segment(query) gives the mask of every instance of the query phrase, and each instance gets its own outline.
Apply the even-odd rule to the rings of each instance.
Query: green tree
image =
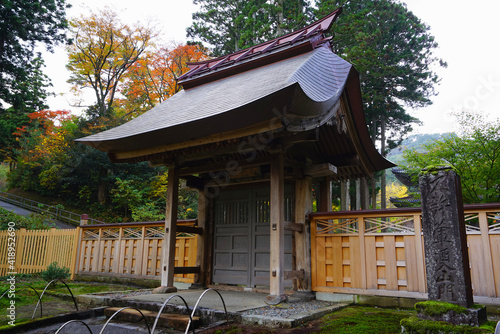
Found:
[[[279,0],[275,2],[263,0],[242,1],[226,0],[222,1],[210,0],[192,0],[195,4],[200,5],[200,11],[193,14],[193,23],[187,30],[188,37],[197,38],[211,46],[213,56],[219,56],[237,51],[269,40],[306,25],[311,17],[311,8],[308,2],[301,0]]]
[[[37,96],[33,90],[27,89],[27,85],[31,85],[32,72],[41,69],[41,61],[34,50],[38,44],[44,44],[51,52],[55,44],[66,41],[65,29],[68,25],[66,18],[66,9],[71,6],[64,0],[46,0],[42,1],[24,0],[2,0],[0,4],[0,100],[11,105],[17,110],[22,109],[18,107],[27,102],[39,106],[43,103],[45,96]],[[37,111],[32,109],[27,112]]]
[[[409,150],[404,153],[404,159],[401,165],[412,175],[417,175],[423,168],[433,165],[439,165],[443,164],[452,166],[461,177],[464,203],[481,203],[500,202],[500,118],[490,122],[483,114],[468,111],[464,111],[456,115],[461,128],[459,133],[446,135],[441,139],[430,142],[424,145],[424,153],[416,150]]]
[[[317,13],[318,19],[343,5],[343,13],[333,28],[333,51],[354,65],[360,75],[361,86],[367,124],[372,134],[372,139],[381,141],[381,153],[385,156],[390,149],[395,148],[412,129],[412,124],[419,123],[418,119],[412,116],[406,111],[406,107],[415,108],[429,106],[432,102],[430,98],[436,94],[434,88],[440,81],[434,70],[436,65],[446,66],[445,62],[433,55],[433,51],[439,46],[430,32],[430,28],[397,0],[343,0],[339,1],[319,0]],[[386,208],[385,193],[385,173],[381,173],[382,208]]]
[[[431,97],[437,94],[433,88],[440,82],[433,66],[446,66],[445,62],[433,55],[433,51],[439,46],[430,32],[430,28],[398,1],[390,0],[373,1],[369,0],[345,0],[341,1],[319,0],[316,15],[320,18],[343,5],[343,13],[333,27],[334,38],[332,43],[334,52],[353,64],[360,74],[362,92],[368,126],[378,139],[385,135],[388,148],[394,148],[406,134],[411,131],[411,124],[419,121],[407,113],[405,107],[419,108],[432,104]],[[381,130],[385,125],[385,133]]]

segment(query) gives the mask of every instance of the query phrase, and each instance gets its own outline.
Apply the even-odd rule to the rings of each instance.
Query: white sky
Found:
[[[495,118],[500,118],[500,43],[497,38],[500,31],[500,21],[497,16],[500,3],[492,0],[477,0],[473,2],[461,0],[406,0],[407,7],[425,23],[431,27],[431,33],[440,45],[435,54],[448,63],[448,67],[444,69],[438,67],[437,71],[442,79],[441,84],[435,88],[439,94],[432,99],[434,103],[428,107],[411,111],[412,115],[423,121],[424,125],[415,129],[419,133],[432,133],[453,131],[456,125],[454,117],[450,115],[450,111],[458,111],[464,108],[472,109],[484,112]],[[192,22],[191,15],[196,9],[191,0],[68,0],[73,6],[68,13],[70,18],[88,13],[90,9],[100,9],[107,5],[118,12],[123,21],[132,23],[137,21],[154,20],[162,32],[162,39],[166,41],[186,42],[185,30]],[[70,91],[70,87],[66,82],[70,75],[65,68],[67,56],[63,48],[59,48],[54,54],[46,53],[44,57],[47,66],[44,72],[52,79],[53,91],[59,96],[48,99],[49,108],[53,110],[64,109],[77,113],[79,109],[69,105],[75,99]],[[88,89],[84,96],[86,104],[92,104],[94,100],[92,91]]]

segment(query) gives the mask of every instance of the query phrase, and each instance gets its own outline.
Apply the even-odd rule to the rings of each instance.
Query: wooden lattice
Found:
[[[358,226],[358,218],[351,218],[349,219],[344,219],[322,220],[316,220],[317,226],[316,235],[335,234],[342,234],[340,233],[352,234],[359,233]]]
[[[97,228],[95,229],[84,229],[83,232],[83,240],[89,240],[98,239],[99,237],[99,230],[101,230]]]
[[[165,227],[163,226],[155,226],[153,227],[146,227],[145,238],[149,239],[162,238],[164,237],[165,233]]]
[[[408,234],[412,234],[415,232],[414,227],[413,216],[405,216],[403,217],[392,217],[388,218],[384,217],[369,218],[365,218],[365,233],[369,234],[378,233],[385,233]]]
[[[124,228],[123,231],[123,236],[121,236],[125,239],[138,239],[142,238],[142,227],[131,227],[129,228]]]
[[[487,213],[487,216],[489,228],[490,233],[495,232],[499,232],[500,234],[500,213],[496,212],[498,213]]]
[[[102,229],[102,234],[101,239],[118,239],[120,236],[120,228],[105,228],[107,229]]]

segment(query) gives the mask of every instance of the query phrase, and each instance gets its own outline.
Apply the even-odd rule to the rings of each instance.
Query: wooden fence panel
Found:
[[[421,227],[420,208],[400,210],[337,212],[312,214],[311,237],[312,285],[313,291],[324,292],[339,292],[363,294],[376,294],[406,297],[424,297],[426,293],[425,260]],[[500,205],[480,205],[466,207],[467,237],[474,297],[500,298]]]
[[[77,229],[72,229],[58,230],[54,229],[46,230],[31,230],[21,229],[16,231],[15,246],[15,251],[16,255],[15,262],[15,270],[10,270],[9,265],[7,262],[8,258],[7,249],[8,251],[9,236],[8,231],[0,231],[0,276],[6,275],[8,272],[27,273],[35,273],[45,270],[50,263],[57,262],[60,267],[68,267],[73,273],[73,252],[77,238]]]
[[[149,224],[142,223],[135,225],[125,225],[103,226],[95,225],[82,227],[82,238],[80,246],[80,254],[78,268],[78,274],[100,274],[144,278],[159,278],[161,274],[162,241],[164,236],[164,225],[156,223]],[[179,267],[196,266],[197,239],[195,235],[183,234],[185,235],[176,239],[176,246],[175,265]],[[177,281],[190,283],[194,282],[194,274],[177,274],[174,279]]]

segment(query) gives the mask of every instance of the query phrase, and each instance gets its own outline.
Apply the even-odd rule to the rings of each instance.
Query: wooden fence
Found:
[[[70,229],[58,230],[54,228],[47,230],[27,230],[23,228],[15,232],[15,238],[9,235],[9,231],[0,231],[0,277],[12,272],[21,273],[33,273],[45,270],[50,263],[57,262],[59,266],[69,267],[72,272],[74,267],[74,259],[73,254],[76,250],[76,229]],[[15,256],[15,260],[9,263],[10,256]],[[13,252],[12,246],[15,251]]]
[[[311,214],[311,233],[312,285],[314,291],[426,298],[425,260],[420,208],[414,209],[400,209],[319,213]],[[465,206],[465,217],[467,225],[467,236],[473,291],[476,300],[500,299],[500,204]]]
[[[161,265],[162,243],[165,231],[164,222],[151,222],[147,223],[136,223],[114,224],[80,226],[78,239],[81,240],[78,247],[76,265],[76,274],[124,277],[130,277],[152,279],[159,279],[161,274]],[[194,267],[196,263],[197,243],[197,235],[185,233],[178,233],[176,240],[175,261],[175,267]],[[194,282],[194,274],[175,274],[175,281],[190,283]],[[194,221],[179,222],[184,225],[194,224]]]

